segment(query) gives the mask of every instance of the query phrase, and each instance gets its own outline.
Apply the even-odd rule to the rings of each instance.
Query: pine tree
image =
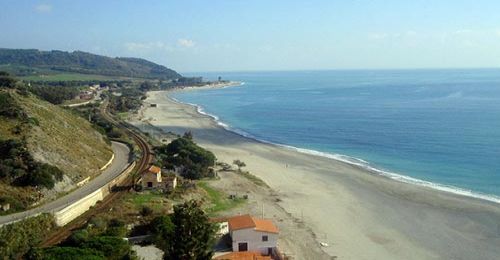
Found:
[[[215,238],[216,226],[209,222],[208,216],[204,213],[199,204],[195,201],[191,201],[174,206],[174,212],[172,217],[172,221],[175,227],[175,233],[173,241],[173,251],[170,256],[165,255],[165,259],[194,260],[198,260],[211,259],[213,254],[213,246],[215,242]]]

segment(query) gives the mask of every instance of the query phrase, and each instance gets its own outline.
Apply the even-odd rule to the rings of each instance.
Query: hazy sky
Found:
[[[314,69],[479,67],[500,67],[500,0],[361,0],[289,1],[257,0],[144,1],[32,1],[0,0],[0,47],[13,48],[36,48],[44,50],[56,49],[69,51],[80,50],[104,55],[140,57],[154,61],[180,71],[287,70]]]

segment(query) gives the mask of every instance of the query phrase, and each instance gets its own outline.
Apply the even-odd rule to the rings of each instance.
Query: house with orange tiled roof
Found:
[[[254,252],[258,252],[262,255],[273,255],[277,248],[277,242],[279,233],[278,229],[271,220],[256,218],[249,215],[242,215],[240,216],[235,216],[228,219],[229,234],[231,236],[233,252],[242,252],[247,251]]]
[[[219,260],[272,260],[271,256],[264,256],[259,252],[251,252],[247,251],[245,252],[233,252],[221,255],[214,258],[214,259]]]
[[[143,189],[158,189],[171,190],[176,188],[177,182],[177,177],[174,175],[168,175],[164,177],[162,176],[162,172],[160,167],[152,165],[147,170],[143,172],[139,181]]]

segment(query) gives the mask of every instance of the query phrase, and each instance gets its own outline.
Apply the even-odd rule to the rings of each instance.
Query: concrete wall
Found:
[[[122,182],[133,169],[135,166],[135,161],[126,168],[122,173],[105,185],[99,189],[84,197],[74,203],[63,208],[53,213],[55,221],[58,226],[63,226],[70,222],[88,210],[93,206],[97,204],[97,202],[103,200],[110,192],[113,187]]]
[[[244,229],[236,230],[231,232],[232,244],[233,251],[236,252],[238,251],[238,243],[248,243],[248,251],[257,251],[263,254],[267,254],[269,248],[273,248],[277,247],[278,234],[265,232],[257,231],[252,228]],[[262,236],[268,235],[268,241],[262,241]]]
[[[105,165],[100,168],[101,171],[108,167],[113,161],[115,156],[114,153],[113,153],[110,159]]]
[[[59,226],[63,226],[65,225],[85,212],[91,207],[95,205],[96,203],[104,198],[103,194],[102,189],[99,189],[79,200],[75,203],[68,206],[54,213],[55,222]]]

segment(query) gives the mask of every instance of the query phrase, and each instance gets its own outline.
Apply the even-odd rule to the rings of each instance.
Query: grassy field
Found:
[[[131,204],[138,212],[144,207],[148,207],[152,209],[156,212],[162,212],[167,211],[171,208],[171,204],[166,197],[166,195],[156,191],[142,191],[144,192],[130,194],[127,196],[125,202]]]
[[[228,195],[214,188],[210,185],[208,181],[200,181],[196,184],[207,193],[207,198],[211,204],[206,210],[209,215],[215,215],[219,212],[223,212],[236,207],[244,203],[246,201],[242,198],[229,199]]]
[[[50,68],[42,68],[23,66],[19,65],[1,64],[0,67],[0,71],[5,71],[15,75],[28,75],[26,76],[19,76],[18,78],[24,81],[84,81],[95,80],[100,81],[123,80],[134,80],[134,78],[114,76],[109,76],[93,74],[84,74],[69,72],[51,70]]]

